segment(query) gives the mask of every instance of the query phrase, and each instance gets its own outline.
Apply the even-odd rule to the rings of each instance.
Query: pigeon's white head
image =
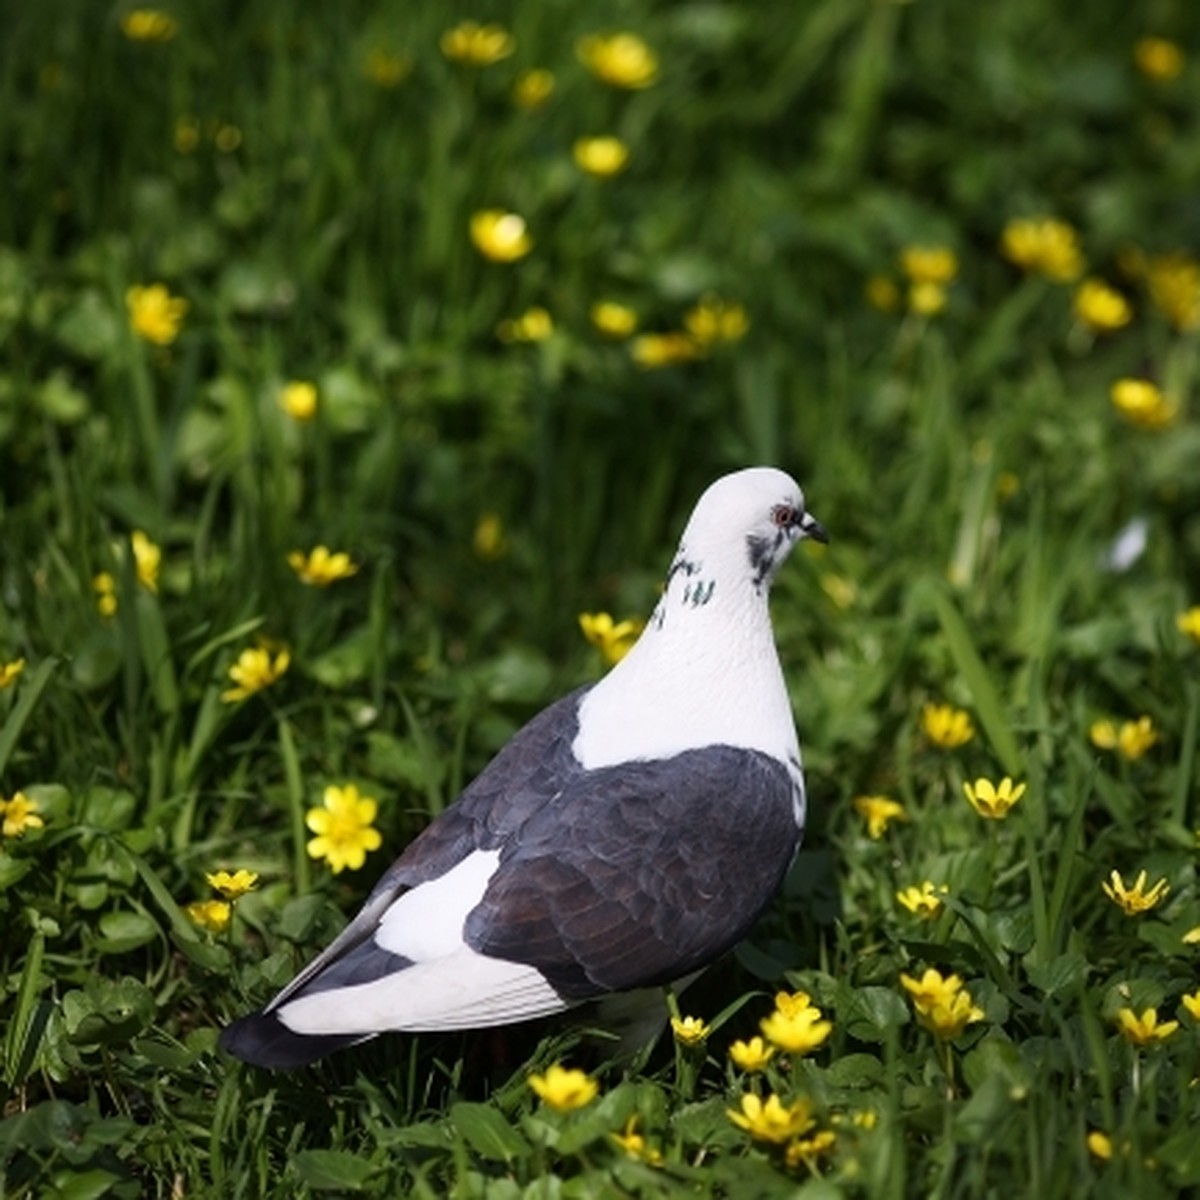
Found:
[[[716,588],[749,584],[757,594],[765,594],[778,569],[796,543],[807,536],[824,543],[828,537],[822,525],[806,511],[802,489],[788,474],[774,468],[758,467],[738,471],[716,480],[700,497],[687,524],[667,578],[667,592],[686,605],[705,606],[715,597]]]

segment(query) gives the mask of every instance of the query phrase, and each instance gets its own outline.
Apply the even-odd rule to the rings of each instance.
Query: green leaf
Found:
[[[531,1153],[531,1146],[518,1131],[514,1129],[495,1107],[480,1103],[459,1102],[452,1106],[449,1113],[451,1122],[476,1153],[487,1159],[509,1162],[526,1157]]]
[[[868,986],[854,989],[844,1014],[839,1006],[838,1015],[847,1032],[859,1040],[880,1043],[889,1040],[890,1031],[910,1021],[908,1007],[897,991],[890,988]]]
[[[361,1190],[375,1170],[374,1166],[367,1160],[346,1151],[319,1149],[298,1151],[291,1159],[291,1167],[305,1184],[316,1190]]]
[[[1076,952],[1068,952],[1058,956],[1049,963],[1042,965],[1032,964],[1027,967],[1027,973],[1031,982],[1048,997],[1065,992],[1074,992],[1086,979],[1089,964],[1087,959],[1083,954]]]
[[[158,924],[145,913],[126,911],[104,913],[99,922],[100,938],[96,944],[98,951],[109,954],[125,953],[153,940],[160,932]]]

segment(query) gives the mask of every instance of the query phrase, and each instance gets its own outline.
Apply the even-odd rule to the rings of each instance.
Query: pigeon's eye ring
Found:
[[[771,514],[772,521],[777,527],[785,528],[798,524],[798,514],[795,507],[785,504],[781,504],[774,507]]]

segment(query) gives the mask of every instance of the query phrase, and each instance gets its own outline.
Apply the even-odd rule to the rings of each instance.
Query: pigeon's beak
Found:
[[[829,540],[827,532],[823,525],[815,518],[806,512],[799,518],[798,525],[802,536],[812,539],[823,544],[827,544]]]

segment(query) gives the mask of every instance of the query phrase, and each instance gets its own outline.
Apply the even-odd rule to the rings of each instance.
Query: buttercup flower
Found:
[[[1113,384],[1110,391],[1111,401],[1118,412],[1130,423],[1143,429],[1158,430],[1170,426],[1178,412],[1178,404],[1168,397],[1151,381],[1131,378],[1122,378]]]
[[[440,40],[440,46],[446,58],[465,65],[479,67],[491,65],[511,55],[516,47],[515,40],[507,30],[496,24],[482,24],[468,19],[444,33]]]
[[[1089,1152],[1102,1161],[1107,1161],[1111,1159],[1113,1152],[1113,1145],[1110,1137],[1101,1131],[1094,1130],[1089,1132],[1086,1138],[1086,1145]]]
[[[613,666],[626,655],[636,641],[643,627],[642,622],[630,618],[615,624],[610,614],[602,612],[595,614],[584,613],[579,615],[579,625],[586,639],[600,650],[606,662]]]
[[[243,649],[236,662],[227,669],[229,676],[237,686],[222,692],[221,699],[227,703],[239,701],[275,683],[287,670],[290,663],[290,652],[286,649],[280,650],[273,655],[266,646]]]
[[[497,209],[490,209],[477,212],[470,218],[470,238],[479,252],[494,262],[513,262],[529,254],[533,244],[524,219],[516,214]]]
[[[215,933],[221,932],[229,925],[232,915],[232,906],[224,900],[205,900],[191,903],[186,908],[187,915],[196,924],[207,931]]]
[[[234,901],[256,887],[259,877],[256,873],[243,868],[231,873],[223,869],[205,876],[207,882],[224,900]]]
[[[908,293],[908,306],[910,310],[922,316],[933,316],[939,313],[945,308],[947,296],[945,286],[930,282],[915,282],[910,285]]]
[[[832,1032],[832,1023],[824,1019],[819,1008],[810,1005],[798,1010],[788,1011],[779,1007],[760,1022],[761,1031],[773,1045],[787,1053],[797,1055],[807,1054],[823,1045]]]
[[[1140,39],[1134,44],[1133,57],[1138,70],[1147,78],[1155,82],[1167,82],[1177,77],[1183,69],[1184,57],[1181,49],[1175,42],[1160,37],[1148,36]]]
[[[594,1099],[599,1090],[599,1083],[580,1069],[566,1068],[555,1062],[542,1074],[532,1074],[527,1083],[543,1102],[557,1111],[566,1112],[584,1107]]]
[[[957,276],[959,267],[957,256],[948,246],[925,246],[915,245],[904,248],[900,255],[900,267],[912,283],[925,283],[946,286]]]
[[[547,340],[553,332],[554,324],[551,315],[544,307],[534,306],[527,309],[519,318],[502,320],[496,327],[496,335],[501,341],[511,342],[535,343]]]
[[[1002,234],[1002,252],[1011,262],[1029,272],[1039,274],[1055,282],[1072,282],[1083,273],[1084,263],[1075,230],[1066,222],[1050,217],[1015,218],[1007,223]]]
[[[868,836],[875,841],[882,838],[889,824],[894,820],[906,821],[908,817],[903,807],[900,803],[881,795],[858,796],[852,801],[854,809],[866,820]]]
[[[178,30],[178,22],[166,12],[150,8],[135,8],[126,13],[120,20],[120,27],[125,37],[131,41],[164,43],[174,38]]]
[[[749,329],[749,320],[744,307],[740,304],[723,300],[716,296],[708,295],[684,314],[683,323],[687,332],[698,345],[703,346],[740,340]]]
[[[280,391],[277,398],[279,405],[288,416],[299,422],[307,422],[312,420],[316,413],[318,398],[317,387],[310,381],[290,381]]]
[[[1162,877],[1146,891],[1147,874],[1144,870],[1140,871],[1131,888],[1126,887],[1118,871],[1112,870],[1110,877],[1111,882],[1105,881],[1101,885],[1104,893],[1128,915],[1133,916],[1153,909],[1163,901],[1170,890],[1167,880]]]
[[[647,333],[634,338],[631,347],[631,355],[636,365],[643,369],[655,369],[695,360],[702,356],[702,350],[689,335],[679,332]]]
[[[138,579],[142,586],[154,594],[158,592],[158,575],[161,558],[161,548],[156,544],[141,530],[134,530],[131,535],[131,542]]]
[[[1181,937],[1181,941],[1185,944],[1191,945],[1200,944],[1200,924],[1185,932]]]
[[[1149,716],[1141,716],[1135,721],[1125,721],[1118,727],[1112,720],[1101,720],[1094,723],[1089,730],[1089,740],[1100,749],[1115,749],[1128,760],[1134,761],[1145,755],[1158,741],[1158,735]]]
[[[1200,1022],[1200,988],[1196,992],[1189,994],[1185,994],[1181,996],[1181,1002],[1189,1015]]]
[[[964,794],[971,805],[980,816],[989,819],[1004,819],[1012,807],[1020,800],[1026,789],[1025,783],[1014,785],[1011,778],[1005,776],[997,786],[990,780],[980,777],[974,783],[964,782],[963,786]]]
[[[909,994],[915,1009],[919,1012],[925,1012],[940,1004],[949,1004],[963,988],[963,980],[956,974],[944,976],[934,968],[928,968],[919,980],[902,972],[900,978],[901,984]]]
[[[536,68],[524,71],[518,78],[513,89],[513,101],[516,106],[528,112],[537,111],[547,103],[555,88],[555,78],[552,72],[546,69]]]
[[[9,800],[0,799],[0,833],[5,838],[19,838],[29,829],[44,827],[44,820],[38,813],[38,806],[36,801],[27,797],[22,791],[17,791]]]
[[[331,552],[325,545],[318,545],[307,555],[298,550],[288,553],[287,562],[302,582],[310,586],[325,587],[337,581],[353,576],[359,569],[346,552]]]
[[[927,880],[919,885],[912,885],[896,893],[897,902],[911,913],[925,920],[933,920],[945,909],[943,897],[949,890],[946,885],[938,886]]]
[[[611,86],[624,89],[641,89],[654,84],[658,74],[658,60],[656,55],[640,37],[631,33],[620,33],[610,36],[593,35],[582,38],[577,45],[577,52],[585,67],[598,79]]]
[[[493,512],[485,512],[478,518],[473,537],[473,547],[477,556],[486,561],[493,561],[502,557],[507,551],[507,542],[500,516]]]
[[[672,1016],[670,1023],[675,1039],[684,1046],[690,1047],[700,1045],[706,1041],[711,1031],[710,1027],[701,1019],[693,1017],[680,1018]]]
[[[1185,332],[1200,328],[1200,262],[1182,251],[1154,257],[1148,265],[1147,279],[1151,300],[1177,330]]]
[[[985,1014],[974,1002],[957,975],[944,976],[930,967],[919,980],[902,973],[900,977],[902,986],[909,994],[920,1023],[939,1039],[952,1040],[960,1036],[967,1025],[982,1020]]]
[[[753,1138],[781,1145],[805,1133],[815,1125],[810,1103],[802,1098],[789,1105],[785,1105],[776,1094],[770,1094],[764,1102],[757,1094],[748,1093],[741,1096],[740,1111],[726,1110],[729,1119],[745,1131]]]
[[[363,62],[363,72],[370,81],[380,88],[389,89],[397,87],[411,72],[413,64],[411,57],[406,54],[389,52],[380,48],[373,48],[367,53]]]
[[[922,708],[921,725],[927,738],[936,746],[946,749],[953,749],[965,744],[973,738],[975,730],[969,713],[947,704],[926,703]]]
[[[102,616],[111,617],[117,611],[118,603],[116,595],[116,586],[114,578],[110,572],[98,572],[93,578],[92,584],[96,599],[97,609]]]
[[[13,686],[25,667],[27,661],[23,658],[18,658],[8,663],[0,662],[0,692]]]
[[[307,853],[311,858],[324,860],[336,875],[346,868],[357,870],[364,866],[366,854],[379,848],[382,843],[381,835],[373,826],[378,804],[373,798],[360,796],[356,785],[348,784],[343,787],[331,786],[324,788],[322,806],[308,810],[305,821],[309,830],[317,836],[307,842]]]
[[[1175,623],[1179,628],[1179,632],[1200,646],[1200,604],[1196,604],[1175,618]]]
[[[612,1141],[630,1157],[647,1163],[652,1166],[660,1166],[664,1160],[660,1151],[648,1146],[643,1135],[637,1132],[638,1116],[635,1114],[629,1118],[621,1134],[614,1133],[609,1135]]]
[[[628,337],[636,330],[638,321],[637,313],[632,308],[614,301],[599,301],[591,306],[590,315],[593,325],[602,335],[615,339],[623,339]]]
[[[573,155],[576,165],[585,173],[601,178],[611,177],[623,171],[628,164],[629,148],[620,138],[613,136],[598,136],[578,138],[573,145]]]
[[[172,296],[167,287],[159,282],[146,286],[131,286],[126,293],[126,303],[131,327],[136,335],[157,345],[164,346],[171,344],[177,338],[182,321],[189,308],[189,303],[185,298]]]
[[[767,1044],[762,1037],[756,1036],[747,1041],[738,1039],[729,1046],[728,1055],[738,1068],[747,1073],[756,1073],[762,1071],[768,1064],[776,1052],[774,1047]]]
[[[794,1140],[787,1145],[784,1156],[785,1165],[791,1169],[795,1169],[833,1148],[836,1143],[837,1135],[833,1130],[818,1130],[808,1137]]]
[[[1139,1017],[1131,1008],[1125,1007],[1118,1010],[1116,1016],[1120,1033],[1132,1044],[1141,1047],[1164,1041],[1172,1035],[1179,1027],[1179,1022],[1173,1020],[1159,1023],[1157,1011],[1152,1008],[1145,1009]]]
[[[1075,291],[1074,306],[1077,317],[1094,333],[1106,333],[1115,331],[1127,325],[1132,318],[1132,309],[1125,297],[1102,280],[1093,277],[1084,280]]]

